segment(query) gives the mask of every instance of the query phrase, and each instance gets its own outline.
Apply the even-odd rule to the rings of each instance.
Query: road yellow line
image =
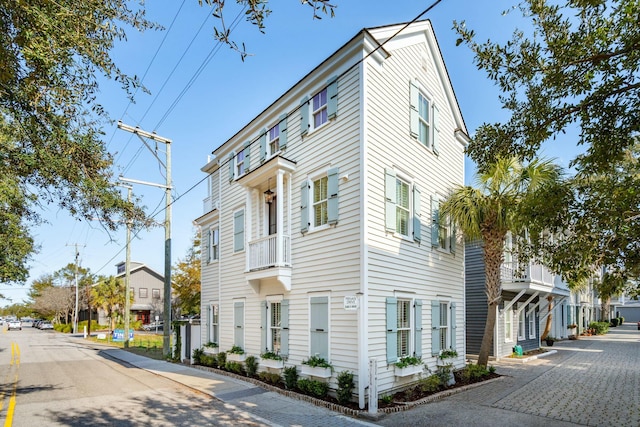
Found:
[[[16,396],[18,377],[18,373],[16,373],[12,393],[7,411],[6,419],[5,420],[4,427],[11,427],[12,425],[13,418],[16,402]]]

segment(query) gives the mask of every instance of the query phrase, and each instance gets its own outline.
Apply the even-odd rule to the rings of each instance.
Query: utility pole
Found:
[[[130,312],[131,308],[130,305],[131,301],[130,288],[130,271],[131,251],[130,247],[131,237],[131,221],[127,219],[126,226],[126,249],[125,272],[125,295],[124,330],[124,340],[123,344],[125,349],[129,347],[130,321]],[[127,188],[128,194],[128,202],[132,202],[132,186],[128,185],[121,185],[122,187]]]
[[[78,311],[79,299],[78,294],[79,296],[78,285],[78,273],[79,255],[78,246],[81,246],[77,243],[71,245],[66,246],[75,246],[75,270],[74,274],[75,288],[75,306],[73,324],[73,333],[77,335],[78,321]]]
[[[164,185],[119,177],[121,181],[165,188],[165,223],[164,221],[165,233],[164,297],[163,320],[164,324],[163,331],[163,354],[166,358],[171,356],[170,340],[171,338],[171,252],[171,207],[172,203],[171,194],[172,187],[171,172],[171,140],[150,132],[145,131],[137,127],[133,127],[118,121],[118,128],[135,134],[151,152],[161,165],[165,167],[166,182]],[[150,147],[145,138],[165,144],[166,148],[166,157],[164,163]]]

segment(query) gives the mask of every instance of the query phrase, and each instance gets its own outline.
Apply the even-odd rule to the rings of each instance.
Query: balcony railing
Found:
[[[554,276],[548,269],[541,265],[537,264],[520,266],[517,262],[505,262],[501,267],[501,279],[506,282],[532,282],[554,286]]]
[[[263,269],[273,267],[291,267],[290,257],[291,259],[290,248],[290,236],[285,235],[274,234],[253,241],[249,243],[249,271]],[[282,259],[278,259],[278,242],[282,241]]]
[[[215,209],[219,209],[219,200],[217,199],[213,199],[212,197],[208,197],[203,200],[203,214],[205,214]]]

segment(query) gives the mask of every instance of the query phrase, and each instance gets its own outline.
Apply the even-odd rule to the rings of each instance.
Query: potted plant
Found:
[[[402,358],[394,364],[395,368],[395,376],[400,377],[405,377],[414,375],[418,373],[422,373],[424,366],[422,362],[421,358],[413,356],[407,356]]]
[[[217,343],[213,342],[207,342],[203,347],[203,352],[207,354],[217,354],[219,348]]]
[[[549,346],[553,346],[553,345],[556,340],[555,338],[551,336],[547,336],[545,339],[546,345]]]
[[[284,362],[282,357],[278,354],[274,352],[268,351],[260,355],[260,365],[264,367],[278,369],[282,369],[284,366]]]
[[[330,378],[332,374],[333,369],[331,364],[321,357],[317,355],[312,356],[307,360],[302,361],[301,373],[305,375],[323,378]]]
[[[230,361],[242,362],[246,359],[246,355],[244,351],[241,347],[234,345],[227,353],[227,360]]]

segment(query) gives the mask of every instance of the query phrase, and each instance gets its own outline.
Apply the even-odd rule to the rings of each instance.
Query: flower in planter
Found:
[[[405,368],[409,366],[414,366],[422,364],[422,362],[421,358],[412,356],[408,356],[400,359],[400,361],[396,362],[395,365],[399,368]]]
[[[263,359],[275,360],[279,361],[283,360],[281,356],[278,354],[274,352],[269,352],[266,352],[260,355],[260,358]]]
[[[228,353],[233,354],[238,354],[240,355],[245,353],[243,349],[241,347],[234,345],[228,352]]]
[[[311,356],[308,360],[303,360],[302,363],[311,367],[332,368],[332,365],[323,358],[322,358],[317,355],[313,355],[315,356]]]
[[[458,354],[456,350],[450,349],[445,349],[447,350],[442,350],[438,357],[439,359],[443,359],[454,358],[458,356]]]
[[[218,344],[214,342],[209,342],[205,344],[204,347],[211,348],[218,348]]]

